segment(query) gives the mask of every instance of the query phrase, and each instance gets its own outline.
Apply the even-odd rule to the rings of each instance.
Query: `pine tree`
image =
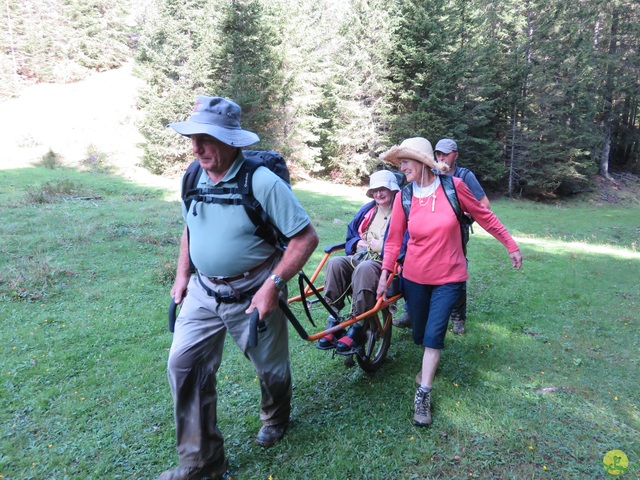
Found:
[[[143,128],[148,140],[145,163],[159,172],[188,155],[176,137],[163,126],[188,114],[196,92],[231,96],[243,106],[246,126],[260,133],[264,146],[282,150],[300,169],[328,174],[343,181],[363,181],[376,166],[379,151],[410,136],[422,135],[434,142],[445,136],[454,138],[461,148],[461,163],[472,168],[487,187],[504,189],[512,195],[538,196],[570,193],[583,189],[599,165],[608,162],[609,168],[637,168],[640,145],[638,127],[640,6],[630,0],[613,0],[604,5],[594,0],[509,0],[501,3],[488,0],[398,0],[389,3],[378,0],[259,1],[255,0],[160,0],[158,15],[147,18],[148,26],[140,42],[139,59],[146,68],[150,89],[140,101],[149,115]]]
[[[323,143],[323,165],[337,179],[349,182],[366,180],[379,163],[378,158],[388,126],[386,122],[386,107],[383,101],[388,88],[387,75],[387,59],[391,52],[391,44],[387,26],[389,21],[387,2],[379,0],[355,0],[344,6],[339,19],[338,30],[340,36],[334,47],[332,76],[328,77],[324,88],[325,96],[323,110],[326,120],[322,137]]]
[[[170,168],[172,164],[186,161],[191,153],[183,141],[165,127],[166,123],[187,118],[196,94],[228,97],[243,107],[243,126],[259,133],[263,141],[262,146],[272,146],[275,135],[271,126],[277,112],[279,86],[282,82],[281,69],[276,47],[281,41],[264,13],[261,2],[256,0],[213,1],[199,0],[184,1],[174,0],[163,0],[157,16],[149,19],[147,29],[141,40],[138,60],[145,66],[146,79],[152,88],[140,99],[148,115],[140,130],[148,138],[142,163],[153,171],[160,173]]]
[[[461,2],[465,7],[460,17],[464,20],[459,28],[461,34],[459,56],[460,71],[464,72],[464,77],[459,79],[459,88],[463,100],[462,111],[456,121],[465,128],[450,126],[453,135],[458,135],[462,160],[465,166],[471,168],[486,188],[497,189],[515,172],[508,168],[513,164],[505,157],[507,145],[513,133],[513,126],[518,121],[524,83],[526,79],[525,63],[522,59],[524,52],[522,11],[525,7],[517,2],[502,3],[481,0],[469,3]]]
[[[637,115],[640,86],[638,79],[640,75],[640,7],[637,2],[614,0],[603,6],[599,5],[593,31],[593,39],[595,56],[598,61],[598,67],[596,71],[599,75],[596,89],[600,102],[601,138],[601,149],[596,156],[599,174],[610,179],[610,169],[623,167],[640,170],[640,127]]]
[[[397,141],[408,137],[421,136],[433,139],[432,133],[447,130],[442,119],[446,116],[442,106],[452,97],[452,85],[455,85],[455,72],[448,71],[443,52],[453,39],[446,35],[445,23],[441,20],[446,1],[442,0],[427,2],[409,0],[396,2],[398,23],[393,32],[394,52],[389,62],[390,78],[393,85],[393,92],[388,100],[392,110],[391,127],[393,140]]]
[[[185,141],[180,141],[173,132],[166,128],[167,123],[185,118],[191,108],[195,94],[215,91],[216,82],[208,78],[210,51],[217,41],[215,23],[219,15],[215,8],[205,8],[214,4],[205,0],[157,0],[156,4],[148,9],[144,29],[139,37],[137,61],[141,68],[141,74],[148,84],[148,88],[142,90],[138,103],[146,115],[140,126],[140,131],[146,138],[142,164],[154,173],[161,173],[169,169],[175,163],[186,162],[190,156]],[[179,164],[176,169],[183,170]]]
[[[565,1],[550,3],[542,1],[532,3],[527,16],[528,43],[527,48],[527,79],[518,142],[514,147],[526,151],[526,155],[521,155],[518,164],[518,185],[524,193],[530,195],[543,195],[557,192],[561,189],[579,189],[586,180],[589,146],[593,141],[593,129],[589,123],[595,111],[585,96],[588,78],[583,75],[590,55],[589,41],[585,42],[589,16],[582,3]]]
[[[306,176],[308,172],[317,172],[321,170],[321,157],[327,149],[325,130],[329,121],[325,119],[323,114],[326,103],[326,98],[324,89],[332,75],[333,52],[331,39],[335,17],[334,0],[321,0],[313,2],[300,2],[296,0],[282,0],[276,3],[273,14],[279,17],[282,40],[279,53],[283,61],[283,78],[280,95],[280,116],[274,125],[274,131],[280,132],[275,136],[281,150],[288,158],[292,159],[294,175],[300,177]]]
[[[279,109],[281,102],[280,96],[284,75],[279,47],[281,40],[278,29],[273,26],[277,16],[267,16],[260,1],[254,0],[232,0],[223,7],[219,28],[221,40],[210,61],[211,67],[210,77],[217,78],[220,86],[217,94],[231,98],[243,107],[243,125],[260,133],[264,145],[273,147],[278,134],[277,122],[281,117]]]

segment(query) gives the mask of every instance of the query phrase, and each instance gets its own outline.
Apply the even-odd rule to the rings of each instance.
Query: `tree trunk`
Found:
[[[599,174],[605,178],[610,180],[609,167],[609,160],[611,148],[611,142],[613,99],[614,82],[613,75],[613,66],[615,61],[617,46],[617,34],[619,19],[619,12],[617,8],[614,8],[612,15],[611,35],[609,49],[609,56],[605,83],[604,98],[604,104],[603,119],[604,133],[602,153],[599,163]]]
[[[13,74],[14,82],[17,89],[19,85],[19,78],[16,58],[15,51],[15,46],[13,33],[12,28],[12,20],[9,5],[9,1],[7,0],[6,3],[7,21],[8,29],[8,33],[11,46],[11,52],[13,68]]]
[[[513,197],[513,192],[515,180],[515,150],[516,134],[517,112],[517,106],[514,102],[512,122],[511,143],[511,148],[509,164],[508,191],[510,199]]]

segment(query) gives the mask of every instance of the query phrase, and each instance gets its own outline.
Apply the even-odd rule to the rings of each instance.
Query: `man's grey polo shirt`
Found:
[[[239,275],[261,264],[275,252],[275,248],[254,234],[255,226],[246,214],[244,206],[199,202],[193,201],[188,213],[183,202],[182,210],[189,232],[191,259],[198,270],[207,277]],[[286,183],[266,167],[258,167],[253,174],[253,195],[262,206],[271,221],[285,236],[290,237],[299,232],[310,223],[310,219]],[[204,188],[237,187],[235,178],[245,157],[239,155],[221,181],[215,185],[203,170],[197,187]]]

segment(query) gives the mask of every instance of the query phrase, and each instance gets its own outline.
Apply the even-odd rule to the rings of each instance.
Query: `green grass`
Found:
[[[639,290],[640,255],[637,251],[640,224],[637,208],[584,205],[561,206],[499,200],[492,207],[520,243],[525,260],[522,271],[512,270],[505,249],[478,228],[470,240],[469,323],[465,336],[448,336],[434,387],[434,425],[424,430],[411,426],[414,377],[422,357],[406,330],[395,330],[387,361],[377,373],[370,376],[300,339],[292,328],[290,335],[294,388],[292,425],[284,440],[268,450],[257,446],[259,388],[252,367],[230,341],[219,374],[219,418],[235,479],[463,479],[566,479],[607,478],[601,461],[614,448],[627,453],[632,470],[619,478],[640,477]],[[166,315],[182,222],[178,206],[165,192],[141,187],[105,173],[43,168],[3,171],[0,177],[0,297],[2,304],[0,359],[0,479],[153,479],[176,463],[171,397],[166,379],[166,359],[171,340]],[[342,241],[347,223],[361,202],[295,189],[321,236],[321,247]],[[322,254],[319,247],[307,269],[310,274]]]

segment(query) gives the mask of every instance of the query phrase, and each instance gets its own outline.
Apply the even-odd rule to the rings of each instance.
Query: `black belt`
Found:
[[[246,277],[259,270],[267,264],[272,258],[271,256],[260,264],[248,270],[248,271],[235,276],[225,277],[206,277],[210,281],[215,284],[226,284]]]
[[[237,292],[234,294],[221,294],[213,290],[204,284],[200,276],[201,275],[197,275],[198,281],[209,297],[213,297],[218,303],[223,303],[227,304],[238,303],[242,302],[245,298],[252,297],[259,290],[259,286],[249,290],[245,292]]]

